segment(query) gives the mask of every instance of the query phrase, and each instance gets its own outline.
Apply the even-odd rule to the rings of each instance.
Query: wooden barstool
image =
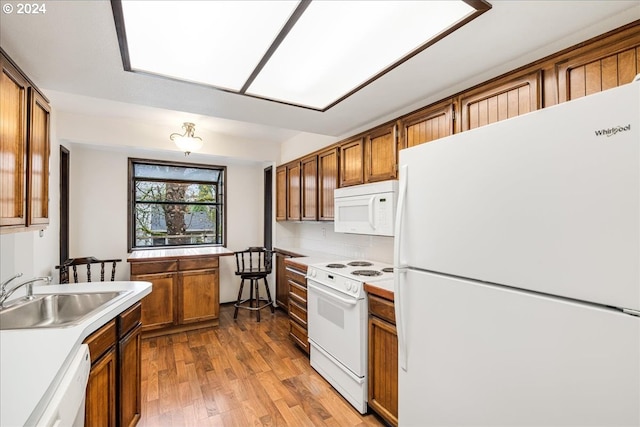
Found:
[[[260,310],[270,305],[272,314],[275,311],[268,284],[267,277],[271,272],[272,256],[272,252],[262,247],[251,247],[246,250],[235,252],[236,262],[236,275],[240,276],[241,280],[237,301],[234,305],[234,319],[236,319],[240,308],[256,312],[257,321],[260,322]],[[242,299],[245,280],[249,280],[250,284],[250,295],[248,299]],[[263,279],[267,298],[261,300],[259,292],[259,281]]]

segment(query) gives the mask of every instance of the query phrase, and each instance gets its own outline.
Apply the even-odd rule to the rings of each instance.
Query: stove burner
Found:
[[[328,268],[346,268],[346,265],[338,263],[331,263],[325,266]]]
[[[383,274],[382,272],[375,270],[357,270],[350,273],[357,276],[369,276],[367,277],[379,276]]]
[[[350,261],[347,265],[355,267],[363,267],[372,266],[373,264],[373,263],[366,261],[352,261],[351,263]]]
[[[387,273],[393,273],[393,268],[391,267],[387,267],[382,269],[382,272]]]

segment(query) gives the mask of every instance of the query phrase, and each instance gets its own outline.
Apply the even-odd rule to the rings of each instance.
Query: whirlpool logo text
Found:
[[[618,133],[631,130],[631,124],[629,124],[625,126],[617,126],[606,129],[596,130],[595,133],[596,136],[603,136],[610,137],[615,135]]]

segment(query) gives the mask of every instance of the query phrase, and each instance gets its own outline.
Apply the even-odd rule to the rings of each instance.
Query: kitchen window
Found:
[[[210,246],[224,246],[226,236],[225,181],[226,167],[197,164],[159,161],[129,158],[129,179],[128,250],[158,247]]]

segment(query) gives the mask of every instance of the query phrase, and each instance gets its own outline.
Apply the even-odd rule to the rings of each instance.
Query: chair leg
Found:
[[[260,311],[261,311],[259,307],[260,306],[259,287],[259,281],[258,279],[254,279],[255,288],[256,296],[256,308],[257,322],[260,322]]]
[[[238,311],[240,302],[241,302],[242,295],[244,284],[244,280],[246,279],[242,279],[241,282],[237,299],[235,306],[234,315],[234,319],[237,319]]]
[[[272,313],[275,313],[275,309],[273,303],[270,293],[268,282],[266,277],[264,277],[264,283],[269,305]]]

